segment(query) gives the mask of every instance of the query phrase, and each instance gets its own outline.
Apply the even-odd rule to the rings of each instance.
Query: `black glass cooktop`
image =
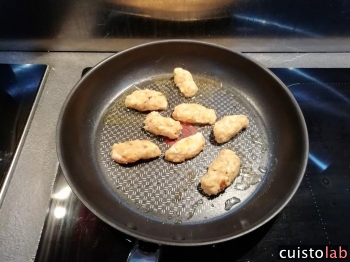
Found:
[[[15,153],[19,145],[26,124],[45,72],[47,67],[46,65],[32,64],[0,64],[0,191],[0,203],[5,190],[6,185],[9,180],[9,170]]]
[[[215,245],[196,247],[182,247],[162,246],[160,261],[273,261],[277,259],[278,245],[350,244],[350,211],[349,207],[350,191],[350,69],[313,69],[291,68],[276,68],[271,69],[288,87],[300,105],[306,121],[309,135],[310,149],[307,169],[303,180],[297,192],[288,205],[272,220],[258,229],[240,238]],[[126,261],[129,253],[136,240],[112,228],[100,220],[83,205],[71,191],[59,168],[52,196],[49,210],[35,261]]]

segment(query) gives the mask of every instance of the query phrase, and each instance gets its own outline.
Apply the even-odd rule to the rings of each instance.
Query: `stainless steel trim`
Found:
[[[278,37],[280,38],[268,37],[265,38],[257,37],[246,38],[242,37],[203,37],[191,37],[190,40],[200,41],[220,45],[238,52],[269,52],[273,53],[278,52],[330,52],[335,53],[350,52],[350,37],[338,37],[334,36],[325,38],[296,38]],[[65,39],[52,39],[40,40],[36,39],[30,40],[23,39],[19,40],[0,40],[0,50],[16,51],[20,50],[25,51],[45,51],[49,52],[56,51],[113,52],[117,52],[143,44],[161,40],[169,40],[161,37],[156,39],[148,37],[142,38],[126,38],[120,37],[110,38],[106,35],[105,39],[97,38],[93,39],[89,38]]]
[[[35,99],[31,110],[29,115],[21,137],[19,143],[15,152],[10,166],[7,173],[2,187],[0,190],[0,210],[2,205],[4,199],[9,185],[14,171],[20,154],[30,127],[33,118],[38,104],[43,90],[43,87],[45,83],[48,76],[50,67],[47,65]]]

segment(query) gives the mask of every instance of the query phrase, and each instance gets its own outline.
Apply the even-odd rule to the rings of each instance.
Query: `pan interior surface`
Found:
[[[268,159],[268,144],[265,127],[255,108],[232,86],[226,86],[217,78],[193,77],[200,89],[194,98],[185,98],[178,90],[171,76],[164,76],[144,81],[128,88],[114,100],[101,119],[97,133],[96,153],[101,160],[101,169],[110,187],[119,199],[124,202],[135,211],[164,223],[193,223],[227,214],[225,207],[226,200],[236,197],[240,200],[231,210],[238,208],[254,193],[259,181],[263,179],[267,169]],[[206,138],[206,145],[204,149],[197,157],[179,164],[170,163],[164,159],[164,152],[170,147],[164,138],[147,132],[142,127],[147,113],[141,113],[135,110],[126,108],[124,103],[126,96],[137,90],[150,89],[161,92],[167,97],[168,109],[159,113],[164,116],[170,117],[175,106],[182,103],[195,103],[215,109],[218,119],[227,115],[240,114],[246,115],[250,121],[249,127],[227,143],[219,144],[213,139],[212,126],[192,126]],[[208,166],[218,155],[219,151],[226,148],[233,150],[240,157],[242,165],[240,175],[229,188],[216,197],[205,197],[199,185],[200,179],[207,171]],[[110,158],[110,151],[113,144],[137,139],[147,139],[158,145],[163,154],[157,159],[129,165],[119,165]]]
[[[273,74],[245,56],[214,45],[191,41],[166,41],[148,44],[130,49],[107,58],[87,73],[73,89],[62,108],[57,131],[57,148],[59,161],[67,181],[74,192],[84,204],[102,220],[121,231],[147,241],[173,245],[200,245],[219,242],[234,238],[251,231],[268,221],[282,209],[291,198],[300,184],[306,167],[308,151],[308,140],[306,126],[299,107],[288,90]],[[175,106],[181,103],[197,103],[216,110],[218,119],[229,114],[247,114],[251,124],[226,144],[218,145],[213,141],[212,126],[195,126],[197,132],[202,132],[206,139],[206,147],[197,157],[180,164],[167,163],[163,158],[165,150],[169,147],[162,137],[155,136],[142,129],[146,114],[125,107],[124,98],[135,90],[146,88],[160,91],[166,96],[169,104],[168,109],[160,113],[164,116],[170,116]],[[207,171],[208,166],[223,148],[230,148],[240,156],[242,164],[240,175],[226,191],[213,199],[202,195],[198,186],[199,180]],[[149,139],[160,147],[163,155],[156,159],[123,166],[112,161],[109,154],[112,144],[135,139]],[[190,71],[199,87],[199,91],[193,99],[183,97],[175,86],[171,75],[175,67],[181,67]],[[259,178],[260,182],[243,191],[236,189],[244,176]],[[225,211],[225,200],[235,196],[242,201],[229,210]]]

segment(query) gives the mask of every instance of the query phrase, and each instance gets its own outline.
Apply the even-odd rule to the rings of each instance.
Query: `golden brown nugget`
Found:
[[[249,121],[247,117],[244,115],[229,115],[231,116],[226,116],[222,118],[222,119],[215,123],[213,131],[216,142],[220,143],[224,143],[228,141],[244,128],[245,128],[249,125]]]
[[[147,115],[147,116],[144,122],[144,129],[147,131],[157,135],[161,135],[167,137],[171,139],[177,139],[181,133],[182,127],[180,123],[180,122],[173,120],[172,118],[166,117],[161,116],[158,112],[152,112]]]
[[[163,110],[166,110],[168,105],[166,97],[161,93],[153,90],[145,89],[143,90],[139,90],[135,91],[130,95],[126,96],[125,103],[126,107],[132,108],[141,111]]]
[[[186,97],[191,97],[195,95],[197,93],[198,89],[197,85],[196,85],[190,72],[181,68],[175,68],[174,71],[174,81],[175,83],[179,88],[182,94]]]
[[[216,195],[227,187],[232,184],[233,181],[239,173],[240,167],[241,162],[239,157],[232,151],[228,149],[220,150],[218,157],[209,165],[208,172],[200,179],[201,187],[207,195]]]
[[[116,144],[112,145],[111,158],[118,163],[122,164],[126,164],[135,162],[141,159],[149,159],[157,157],[161,155],[161,152],[158,146],[150,141],[146,140],[132,140],[134,141],[129,141],[121,143]]]
[[[197,133],[193,135],[178,141],[169,149],[165,152],[165,159],[172,162],[178,163],[194,157],[198,155],[203,149],[205,145],[205,140],[204,136],[200,133]]]
[[[216,114],[214,109],[209,109],[201,105],[193,103],[191,104],[185,104],[185,103],[179,105],[175,107],[172,116],[174,119],[185,123],[198,124],[209,124],[211,125],[215,123],[216,119]]]

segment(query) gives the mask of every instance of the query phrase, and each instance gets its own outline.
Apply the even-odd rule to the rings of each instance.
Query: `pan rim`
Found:
[[[130,48],[114,54],[101,61],[97,64],[82,77],[78,81],[73,87],[67,96],[61,108],[56,127],[56,151],[58,158],[58,160],[65,178],[68,184],[81,202],[100,219],[112,227],[126,234],[142,240],[159,244],[174,246],[199,246],[220,243],[240,237],[247,234],[264,225],[276,216],[290,201],[298,189],[305,174],[305,171],[307,166],[309,149],[309,141],[306,123],[300,107],[292,94],[282,81],[267,68],[259,62],[251,58],[246,55],[218,45],[201,41],[194,40],[174,39],[172,40],[167,40],[155,41]],[[69,172],[64,163],[64,161],[61,155],[61,140],[60,136],[63,118],[65,112],[68,105],[81,83],[92,74],[101,66],[110,60],[127,52],[130,52],[136,49],[143,48],[149,46],[169,43],[181,43],[196,44],[209,46],[227,51],[246,59],[256,65],[274,79],[288,96],[296,111],[300,121],[300,125],[304,140],[303,144],[305,157],[300,164],[300,175],[293,189],[289,194],[285,201],[273,212],[266,217],[268,218],[262,218],[261,221],[251,228],[233,236],[207,241],[191,243],[183,242],[174,242],[151,239],[138,234],[133,231],[125,229],[117,225],[97,212],[80,194],[69,177],[65,174]]]

